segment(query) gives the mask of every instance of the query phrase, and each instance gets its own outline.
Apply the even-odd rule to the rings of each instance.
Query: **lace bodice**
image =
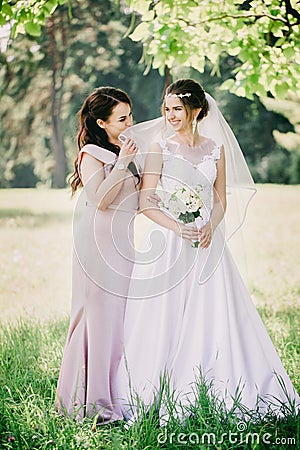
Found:
[[[212,207],[213,193],[213,187],[217,173],[216,162],[220,158],[221,146],[217,145],[212,139],[205,138],[197,147],[192,148],[170,140],[165,140],[160,143],[163,153],[163,164],[161,178],[161,185],[163,193],[170,194],[182,186],[186,186],[195,189],[201,185],[201,198],[204,204],[202,218],[205,223],[209,218]]]

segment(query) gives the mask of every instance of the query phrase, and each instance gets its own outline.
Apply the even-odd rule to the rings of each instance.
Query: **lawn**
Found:
[[[201,409],[201,414],[195,423],[189,422],[184,429],[176,423],[166,432],[185,433],[194,433],[194,442],[186,437],[180,442],[174,438],[165,442],[155,416],[146,418],[142,424],[127,430],[121,425],[116,426],[94,427],[92,421],[87,420],[81,425],[60,417],[53,407],[55,389],[68,323],[71,295],[72,231],[72,213],[75,202],[70,200],[69,190],[17,190],[0,190],[0,219],[1,241],[0,276],[1,350],[0,394],[1,398],[0,415],[0,448],[23,449],[106,449],[204,448],[234,449],[247,448],[297,448],[299,425],[293,417],[279,422],[273,419],[263,423],[251,425],[248,431],[262,435],[267,432],[271,435],[270,443],[252,443],[231,442],[227,435],[227,443],[197,444],[197,438],[205,433],[213,433],[219,437],[225,432],[237,432],[239,423],[224,422],[208,407]],[[296,388],[300,391],[299,350],[299,297],[300,235],[298,231],[300,220],[299,204],[300,186],[258,185],[258,192],[249,209],[247,221],[243,229],[243,241],[247,257],[248,282],[252,296],[290,377]],[[137,219],[137,240],[140,240],[141,230],[148,226],[142,216]]]

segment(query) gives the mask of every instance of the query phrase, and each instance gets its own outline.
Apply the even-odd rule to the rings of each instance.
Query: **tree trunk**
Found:
[[[56,188],[64,188],[66,185],[66,177],[67,167],[65,146],[64,142],[62,118],[61,115],[64,80],[65,46],[65,41],[64,24],[62,23],[55,27],[55,17],[50,17],[48,25],[48,33],[50,41],[49,49],[49,53],[51,60],[52,79],[51,92],[51,120],[52,130],[51,143],[54,160],[53,179],[52,187]],[[56,38],[56,33],[61,33],[61,49],[58,48],[58,44]]]
[[[54,162],[55,162],[53,174],[53,188],[64,188],[66,185],[66,157],[62,126],[61,111],[51,113],[52,127],[52,145],[54,156]]]
[[[171,77],[171,73],[169,67],[166,67],[165,70],[165,79],[164,94],[165,96],[165,92],[167,88],[171,83],[172,82]]]

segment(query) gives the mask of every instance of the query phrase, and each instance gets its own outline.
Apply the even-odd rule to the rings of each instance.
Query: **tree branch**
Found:
[[[192,23],[195,25],[204,24],[213,21],[220,21],[227,18],[238,19],[244,19],[253,18],[257,20],[265,17],[270,19],[271,20],[275,21],[279,21],[288,26],[289,27],[296,25],[296,23],[294,24],[290,24],[288,20],[274,16],[270,14],[260,14],[249,13],[245,14],[236,14],[238,15],[230,14],[223,14],[222,16],[218,16],[197,22]],[[182,18],[182,20],[186,20],[184,19]]]
[[[300,13],[295,9],[291,6],[290,0],[284,0],[285,5],[286,9],[286,17],[289,14],[293,16],[298,21],[295,23],[299,24],[300,22]],[[288,21],[288,16],[287,18]]]

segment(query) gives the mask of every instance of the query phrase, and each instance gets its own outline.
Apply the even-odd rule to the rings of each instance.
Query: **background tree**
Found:
[[[163,80],[154,72],[143,79],[141,66],[137,66],[140,48],[129,39],[123,39],[129,24],[129,18],[120,12],[113,1],[103,0],[100,6],[98,0],[81,0],[73,4],[71,21],[67,5],[59,6],[51,17],[47,19],[43,33],[38,36],[23,35],[18,34],[1,56],[6,63],[2,65],[0,74],[1,94],[0,115],[1,119],[0,132],[3,156],[0,163],[3,169],[1,184],[5,186],[17,184],[15,170],[18,166],[18,177],[22,166],[26,172],[34,166],[33,181],[39,179],[44,183],[54,187],[64,187],[66,183],[66,174],[70,172],[76,149],[75,138],[76,130],[76,121],[75,116],[85,96],[96,86],[109,84],[118,86],[128,91],[131,96],[136,98],[134,111],[139,118],[146,119],[158,113]],[[147,84],[147,90],[141,86],[144,80]]]
[[[278,113],[289,108],[285,100],[285,96],[297,96],[299,102],[300,72],[300,14],[297,8],[297,1],[283,0],[231,1],[203,0],[199,2],[192,0],[125,0],[132,14],[131,32],[130,36],[134,41],[143,43],[142,61],[146,64],[146,71],[156,67],[161,75],[170,74],[177,77],[183,67],[189,68],[191,73],[200,72],[209,86],[209,79],[205,76],[209,70],[211,77],[218,74],[220,87],[225,93],[224,97],[219,93],[214,94],[218,100],[225,102],[225,109],[245,153],[253,175],[256,181],[273,182],[296,183],[300,181],[300,150],[291,152],[283,149],[287,140],[279,139],[275,131],[276,140],[271,136],[272,120],[279,125],[279,132],[292,131],[293,121],[282,120],[279,115],[267,113],[266,108]],[[230,97],[230,105],[226,100],[228,91],[252,101],[247,103],[238,98]],[[281,110],[270,104],[268,97],[274,97],[275,101],[281,98]],[[295,136],[300,139],[299,130],[295,129]],[[264,101],[265,108],[258,99]]]
[[[222,57],[228,55],[235,58],[230,77],[223,85],[223,89],[229,89],[238,95],[252,99],[254,94],[265,97],[269,92],[275,97],[283,98],[288,92],[298,92],[300,85],[300,26],[300,14],[297,9],[297,0],[226,0],[226,2],[215,0],[204,0],[200,2],[193,0],[125,0],[130,8],[139,15],[139,22],[131,36],[134,41],[143,42],[143,59],[149,68],[157,68],[162,75],[167,67],[171,72],[178,66],[192,67],[203,73],[207,60],[211,63],[216,74],[221,71],[220,61]]]
[[[39,182],[54,187],[65,187],[67,174],[71,171],[76,149],[75,139],[77,126],[76,115],[85,96],[95,87],[101,85],[114,85],[125,89],[134,100],[134,116],[140,121],[157,117],[160,113],[161,96],[166,78],[159,76],[156,69],[147,69],[147,74],[143,74],[145,63],[138,64],[140,56],[145,49],[141,42],[136,42],[124,37],[128,31],[131,14],[121,1],[121,8],[112,0],[105,0],[100,3],[96,0],[72,0],[72,19],[67,4],[58,5],[45,19],[45,25],[38,36],[19,33],[0,54],[0,137],[1,141],[0,187],[32,187]],[[188,66],[174,65],[172,72],[174,76],[190,76],[198,80],[217,100],[223,112],[237,135],[255,180],[265,182],[296,183],[300,181],[299,161],[300,155],[296,152],[284,148],[287,141],[278,139],[274,129],[283,134],[294,132],[293,127],[285,117],[275,110],[269,112],[255,94],[251,100],[230,94],[227,89],[221,91],[220,86],[239,64],[237,57],[224,54],[219,60],[221,71],[217,74],[213,63],[206,61],[203,73]],[[283,99],[284,108],[290,109]]]
[[[292,131],[284,132],[277,128],[272,131],[276,142],[290,153],[290,163],[287,168],[289,176],[289,182],[294,183],[300,183],[300,104],[300,97],[295,93],[289,95],[286,100],[277,100],[270,98],[264,98],[263,103],[269,111],[273,111],[287,118],[290,123],[292,124],[294,129]]]
[[[39,36],[41,33],[42,27],[45,23],[46,19],[53,14],[57,7],[67,2],[68,1],[69,10],[69,14],[71,17],[71,0],[27,0],[28,1],[20,0],[0,0],[0,26],[9,25],[11,38],[14,38],[19,33],[23,34],[26,33],[33,36]]]

